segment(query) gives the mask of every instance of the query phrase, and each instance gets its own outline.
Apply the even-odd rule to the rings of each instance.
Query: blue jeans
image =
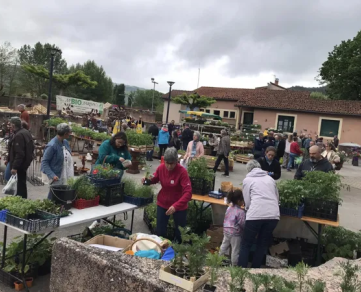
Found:
[[[290,153],[290,157],[289,162],[287,168],[287,169],[291,169],[294,164],[296,158],[300,156],[299,155],[292,153]]]
[[[170,216],[166,216],[167,209],[157,206],[157,235],[159,236],[166,237],[167,233],[167,227]],[[186,227],[186,222],[187,210],[182,210],[184,211],[176,211],[173,215],[173,217],[175,225],[175,238],[178,243],[181,243],[181,235],[178,226],[182,227]],[[168,239],[173,240],[173,237]]]
[[[5,170],[5,175],[4,177],[6,181],[9,181],[11,177],[11,169],[10,162],[8,162],[8,163]]]
[[[253,244],[257,237],[256,246],[257,244],[256,250],[253,257],[252,268],[260,268],[265,255],[266,255],[272,236],[272,234],[277,225],[278,220],[247,220],[245,225],[240,252],[239,260],[238,261],[238,265],[244,268],[248,267],[249,254]]]

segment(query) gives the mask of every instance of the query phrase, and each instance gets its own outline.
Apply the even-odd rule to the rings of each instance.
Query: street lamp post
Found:
[[[170,87],[169,88],[169,95],[168,100],[167,111],[166,120],[166,124],[168,124],[169,111],[171,98],[171,89],[175,82],[171,81],[167,81],[167,83],[168,83]]]
[[[153,93],[152,104],[152,114],[153,112],[153,105],[154,101],[155,89],[155,85],[159,83],[155,82],[154,78],[151,78],[151,81],[154,85]]]
[[[52,82],[54,62],[54,58],[57,53],[61,53],[61,49],[60,51],[59,49],[52,47],[46,49],[49,50],[51,55],[51,59],[49,71],[49,92],[48,96],[47,113],[47,119],[51,118],[50,117],[51,102],[52,90]]]

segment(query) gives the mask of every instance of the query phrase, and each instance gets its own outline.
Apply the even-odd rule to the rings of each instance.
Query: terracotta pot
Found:
[[[33,283],[33,279],[34,278],[30,277],[25,279],[27,287],[29,288],[32,287]]]
[[[25,288],[24,287],[23,283],[19,281],[15,281],[14,284],[16,292],[17,291],[21,291]]]

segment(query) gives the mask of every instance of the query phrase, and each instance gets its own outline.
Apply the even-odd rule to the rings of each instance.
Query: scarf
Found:
[[[197,142],[199,141],[193,141],[193,144],[191,153],[191,157],[195,157],[196,156],[196,152]]]

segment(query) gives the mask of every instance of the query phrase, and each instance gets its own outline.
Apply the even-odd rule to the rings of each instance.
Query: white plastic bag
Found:
[[[14,175],[13,174],[4,188],[3,188],[2,192],[7,195],[17,195],[17,183],[18,177],[17,179],[17,174]]]

